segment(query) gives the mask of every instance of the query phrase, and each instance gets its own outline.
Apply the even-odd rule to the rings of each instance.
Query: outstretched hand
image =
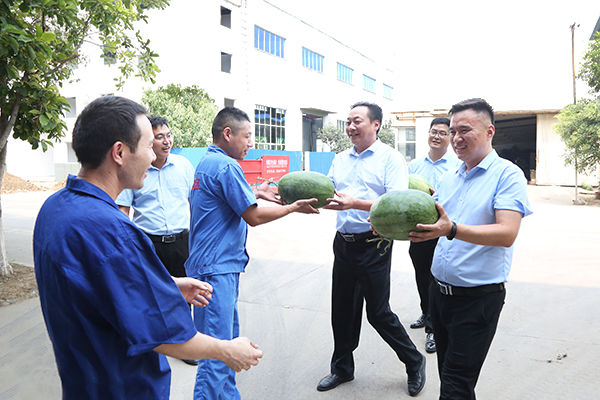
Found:
[[[327,201],[330,202],[322,207],[325,209],[338,210],[345,210],[349,209],[354,208],[354,198],[344,193],[339,193],[336,189],[334,194],[338,197],[332,198],[328,198]]]
[[[411,231],[409,234],[409,239],[413,242],[420,242],[437,238],[443,236],[449,235],[452,229],[452,223],[442,206],[436,201],[436,207],[439,213],[439,220],[434,224],[417,224],[416,227],[425,231],[419,232]]]
[[[278,194],[270,186],[271,182],[267,180],[260,184],[256,189],[256,198],[266,200],[281,205],[285,204]]]
[[[317,198],[313,198],[309,199],[300,199],[290,205],[294,208],[293,212],[297,212],[307,214],[313,214],[315,213],[320,214],[319,210],[312,207],[311,203],[315,203],[319,200]]]
[[[212,295],[213,288],[210,284],[193,278],[185,277],[181,278],[177,277],[173,277],[174,280],[183,296],[187,302],[192,304],[197,307],[203,307],[209,304],[209,301]]]

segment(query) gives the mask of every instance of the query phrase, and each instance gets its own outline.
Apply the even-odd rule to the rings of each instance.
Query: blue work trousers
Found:
[[[230,340],[239,336],[239,325],[237,304],[239,292],[239,273],[231,273],[218,275],[202,276],[199,279],[212,285],[213,289],[212,297],[208,306],[202,308],[194,307],[194,319],[197,330],[202,333],[219,339]],[[194,400],[237,400],[241,398],[239,392],[236,387],[235,372],[220,360],[199,360],[194,393]]]

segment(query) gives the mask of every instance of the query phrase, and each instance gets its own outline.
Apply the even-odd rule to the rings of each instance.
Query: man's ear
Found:
[[[111,157],[112,161],[121,166],[123,166],[125,162],[126,157],[129,150],[128,146],[121,142],[119,141],[114,143],[109,152],[109,156]]]
[[[230,141],[232,136],[233,136],[233,133],[230,127],[225,127],[222,133],[222,137],[228,142]]]

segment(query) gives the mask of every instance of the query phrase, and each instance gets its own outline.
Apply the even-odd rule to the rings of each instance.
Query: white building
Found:
[[[325,124],[345,124],[350,105],[358,101],[369,101],[379,104],[384,109],[386,121],[394,107],[395,76],[391,70],[331,35],[266,0],[173,0],[166,10],[150,12],[149,24],[139,25],[143,37],[150,39],[152,49],[159,54],[157,62],[161,70],[155,85],[143,82],[138,78],[130,79],[122,92],[115,92],[114,78],[119,74],[118,66],[104,65],[101,46],[89,42],[83,49],[89,60],[77,69],[74,82],[65,85],[61,92],[73,106],[67,121],[69,131],[63,141],[45,153],[32,151],[27,143],[10,139],[7,157],[7,172],[28,179],[63,179],[67,173],[76,173],[79,167],[71,147],[71,132],[77,114],[90,102],[101,95],[114,94],[141,101],[143,90],[174,83],[184,86],[196,85],[206,90],[220,108],[233,105],[244,110],[253,118],[255,147],[295,151],[318,151],[316,131]]]

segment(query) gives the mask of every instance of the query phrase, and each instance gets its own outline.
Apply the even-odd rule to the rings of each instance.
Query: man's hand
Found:
[[[419,229],[424,229],[426,232],[419,232],[411,231],[409,234],[409,240],[413,242],[420,242],[437,238],[443,236],[447,236],[451,233],[452,227],[452,223],[449,218],[442,206],[436,201],[436,207],[440,215],[438,221],[434,224],[418,224],[415,226]]]
[[[255,192],[257,199],[261,199],[276,203],[282,205],[286,203],[282,200],[279,196],[270,186],[271,181],[265,181],[257,187]]]
[[[290,205],[291,206],[292,212],[297,212],[307,214],[313,214],[315,213],[320,214],[319,210],[318,210],[311,206],[311,203],[315,203],[319,200],[315,198],[310,198],[312,199],[302,199],[298,200]]]
[[[323,206],[324,209],[338,210],[345,210],[355,208],[354,205],[356,199],[346,194],[337,192],[336,189],[335,194],[338,198],[329,198],[326,200],[330,203]]]
[[[242,370],[249,370],[253,366],[258,365],[258,359],[262,358],[263,354],[262,350],[258,350],[258,346],[245,337],[239,337],[225,343],[225,350],[226,354],[222,360],[226,365],[238,373]]]
[[[213,289],[211,285],[205,282],[192,278],[187,277],[181,278],[177,277],[173,277],[174,280],[182,294],[187,302],[192,304],[197,307],[203,307],[209,304]]]

